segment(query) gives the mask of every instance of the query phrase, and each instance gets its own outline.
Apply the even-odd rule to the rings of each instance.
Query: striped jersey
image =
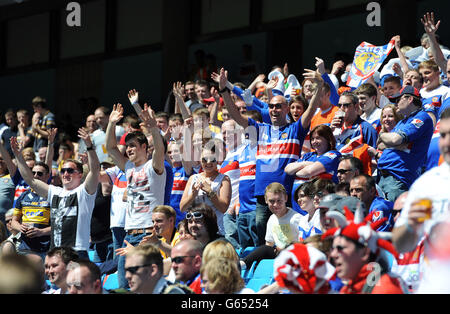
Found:
[[[180,202],[187,183],[189,179],[190,175],[187,174],[183,166],[178,167],[172,167],[173,177],[173,183],[170,200],[170,206],[175,209],[176,213],[176,226],[182,220],[184,219],[186,214],[181,212],[180,207]]]
[[[289,175],[284,172],[285,167],[290,163],[298,160],[300,156],[304,140],[308,131],[304,129],[300,119],[294,123],[279,127],[263,123],[258,123],[249,118],[248,120],[249,128],[254,127],[258,145],[256,157],[256,170],[255,195],[260,196],[264,195],[265,189],[270,183],[277,182],[283,185],[290,194],[292,188],[294,177]]]
[[[243,146],[239,153],[239,168],[240,172],[239,185],[239,202],[240,206],[239,213],[246,213],[254,211],[256,208],[255,185],[256,165],[256,161],[257,145],[252,145],[250,142]]]

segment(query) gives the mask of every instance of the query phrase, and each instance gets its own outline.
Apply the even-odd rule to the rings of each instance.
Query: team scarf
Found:
[[[352,66],[347,82],[347,86],[354,88],[358,88],[362,84],[366,82],[379,69],[390,53],[394,49],[395,40],[391,39],[389,43],[383,46],[375,46],[371,44],[366,42],[362,42],[357,48],[355,52],[354,60]]]

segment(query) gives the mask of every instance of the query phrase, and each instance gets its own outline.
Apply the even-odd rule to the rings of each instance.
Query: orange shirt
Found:
[[[331,125],[331,123],[333,119],[335,114],[339,109],[337,106],[332,105],[332,107],[324,111],[321,110],[312,117],[311,123],[310,130],[312,130],[317,126],[322,124],[326,124]]]

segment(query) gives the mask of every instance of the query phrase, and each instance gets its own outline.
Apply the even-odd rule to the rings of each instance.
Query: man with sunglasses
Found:
[[[94,149],[89,134],[82,128],[78,130],[79,137],[86,141],[88,156],[88,164],[89,170],[83,183],[83,166],[80,161],[69,159],[65,161],[60,172],[63,187],[52,186],[40,180],[34,175],[27,165],[19,149],[19,145],[15,137],[11,138],[11,147],[18,163],[18,168],[23,178],[36,193],[40,196],[47,199],[50,204],[51,235],[50,248],[61,246],[65,246],[73,248],[81,258],[89,258],[87,253],[90,243],[90,227],[92,214],[95,203],[100,167],[99,161]]]
[[[394,129],[388,133],[381,133],[379,137],[379,146],[384,148],[383,152],[378,161],[379,185],[385,193],[388,200],[394,203],[398,196],[409,189],[414,181],[418,178],[420,169],[425,164],[427,157],[427,151],[430,144],[434,129],[432,118],[422,109],[422,102],[418,90],[411,86],[406,86],[397,94],[392,97],[392,101],[397,103],[398,112],[405,118],[398,122]]]
[[[129,284],[130,290],[132,293],[141,294],[186,294],[185,290],[178,286],[171,285],[163,276],[163,259],[158,248],[156,246],[149,244],[133,247],[126,256],[125,268],[126,278]]]
[[[255,190],[255,195],[257,200],[256,209],[256,225],[259,242],[258,245],[264,245],[267,223],[271,213],[265,200],[264,195],[266,187],[273,182],[277,182],[283,185],[290,196],[294,180],[294,176],[289,175],[284,172],[285,167],[290,163],[299,159],[301,153],[304,140],[309,130],[311,120],[320,102],[323,84],[323,80],[317,72],[309,70],[304,74],[305,78],[309,78],[317,82],[318,86],[308,108],[302,116],[297,122],[289,124],[287,120],[287,116],[289,112],[289,106],[286,99],[282,96],[276,96],[271,99],[269,105],[269,113],[272,124],[262,123],[258,123],[252,119],[242,116],[231,97],[230,91],[227,85],[227,75],[224,69],[221,69],[219,77],[219,88],[227,108],[231,116],[238,124],[244,128],[248,128],[252,141],[258,141],[256,161]]]
[[[16,201],[11,224],[12,229],[17,232],[21,232],[21,243],[18,248],[18,252],[23,254],[30,253],[36,254],[44,258],[47,251],[49,250],[51,229],[50,222],[50,204],[47,200],[47,197],[41,197],[32,189],[28,189],[22,193]],[[49,178],[49,170],[48,165],[42,162],[37,162],[32,170],[32,174],[36,179],[46,183]]]
[[[372,126],[371,124],[361,118],[358,113],[357,108],[359,101],[358,97],[354,94],[350,92],[344,92],[339,99],[338,107],[345,113],[344,117],[335,116],[331,124],[331,129],[334,131],[339,128],[343,131],[336,138],[336,149],[345,154],[353,154],[355,149],[364,144],[367,144],[372,147],[376,148],[377,134],[376,130]]]

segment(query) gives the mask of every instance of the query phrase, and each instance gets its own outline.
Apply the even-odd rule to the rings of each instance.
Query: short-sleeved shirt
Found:
[[[52,112],[49,111],[48,113],[39,120],[38,125],[42,130],[46,131],[52,128],[56,127],[56,123],[55,116]],[[40,149],[38,148],[44,147],[48,145],[48,140],[45,138],[40,134],[36,132],[35,137],[33,148],[36,153]]]
[[[255,190],[256,161],[257,146],[250,143],[247,143],[241,150],[239,154],[239,168],[240,172],[239,183],[239,213],[248,213],[256,210],[256,200],[254,192]]]
[[[377,229],[377,231],[383,231],[390,232],[393,227],[394,223],[393,214],[392,216],[393,203],[384,199],[380,197],[375,197],[369,209],[369,213],[374,213],[372,218],[372,222],[375,222],[381,219],[386,218],[388,219],[382,226]]]
[[[323,111],[320,109],[318,109],[317,113],[312,117],[310,129],[313,130],[316,126],[324,124],[330,126],[335,114],[339,109],[339,107],[335,106],[331,106],[331,107]]]
[[[91,195],[87,192],[84,183],[75,189],[71,190],[67,190],[57,186],[49,185],[48,194],[48,202],[50,203],[51,215],[51,248],[62,246],[72,247],[75,251],[86,251],[89,249],[91,218],[95,203],[96,193]]]
[[[128,161],[125,165],[125,171],[128,183],[127,188],[127,203],[128,201],[127,212],[125,222],[125,230],[148,228],[153,226],[152,217],[153,210],[156,206],[164,204],[166,177],[166,169],[160,176],[156,173],[153,167],[152,160],[148,160],[145,164],[136,167],[133,162]]]
[[[406,138],[407,147],[402,149],[389,148],[384,150],[378,162],[378,169],[387,171],[397,179],[404,183],[409,188],[414,181],[419,177],[419,168],[424,165],[427,157],[427,152],[433,132],[433,121],[426,112],[419,110],[409,116],[398,122],[392,131]]]
[[[40,196],[30,189],[27,189],[17,200],[15,206],[13,215],[16,216],[21,217],[22,223],[26,223],[40,229],[46,228],[50,226],[50,205],[47,199]],[[44,236],[32,238],[29,238],[22,234],[22,239],[33,251],[44,252],[48,250],[50,242],[50,236]]]
[[[125,192],[126,192],[127,186],[127,182],[125,174],[119,167],[115,166],[116,167],[109,168],[105,170],[106,173],[109,177],[113,185],[111,195],[111,205],[110,226],[111,228],[118,227],[125,228],[125,220],[126,210],[128,203],[122,200]]]
[[[5,175],[0,178],[0,214],[2,214],[3,215],[2,219],[4,219],[4,214],[10,209],[13,208],[13,202],[14,198],[15,186],[11,179],[10,175]]]
[[[178,167],[173,167],[172,171],[173,175],[173,182],[170,200],[170,206],[175,209],[176,213],[176,225],[185,218],[186,213],[182,213],[180,209],[180,204],[183,193],[185,189],[190,176],[186,172],[183,166]]]
[[[298,228],[302,215],[301,215],[290,208],[289,207],[287,213],[282,217],[278,218],[276,215],[272,214],[267,222],[267,226],[265,238],[266,242],[274,243],[277,248],[283,249],[295,242],[298,242],[299,238],[299,228]]]
[[[342,153],[352,151],[353,148],[357,148],[363,143],[367,144],[372,147],[377,147],[377,140],[378,134],[371,124],[364,120],[358,117],[351,127],[347,128],[342,131],[341,135],[336,136],[336,149]]]
[[[294,123],[279,127],[263,123],[258,123],[251,119],[248,119],[249,128],[255,126],[258,143],[256,162],[255,196],[260,196],[264,195],[265,189],[270,183],[277,182],[283,185],[287,191],[291,191],[294,179],[294,176],[286,174],[284,170],[287,165],[299,159],[304,140],[308,131],[304,129],[300,119]]]

